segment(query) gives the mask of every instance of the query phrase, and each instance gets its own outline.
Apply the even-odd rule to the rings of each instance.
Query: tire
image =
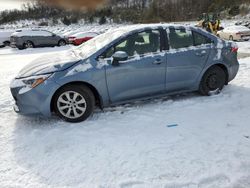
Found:
[[[58,42],[58,46],[65,46],[66,45],[66,41],[65,40],[61,40]]]
[[[53,108],[56,114],[62,119],[68,122],[75,123],[81,122],[85,120],[93,113],[95,106],[95,98],[93,93],[89,88],[85,86],[73,85],[66,85],[66,86],[59,90],[56,94],[53,101]]]
[[[30,41],[26,41],[23,45],[23,49],[25,49],[34,48],[35,47],[33,43]]]
[[[230,41],[234,41],[232,34],[231,36],[230,34],[229,39]]]
[[[201,95],[208,96],[212,95],[219,94],[224,87],[224,86],[226,83],[226,74],[223,69],[218,66],[214,66],[207,70],[208,71],[204,74],[200,84],[199,91]]]

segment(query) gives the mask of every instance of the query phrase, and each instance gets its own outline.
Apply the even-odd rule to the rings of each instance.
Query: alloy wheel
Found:
[[[25,43],[25,48],[33,48],[34,47],[32,43],[28,41],[28,42]]]
[[[82,116],[85,112],[87,108],[87,104],[85,98],[79,93],[75,91],[66,91],[60,95],[57,101],[57,107],[60,113],[65,117],[71,119],[76,119]]]

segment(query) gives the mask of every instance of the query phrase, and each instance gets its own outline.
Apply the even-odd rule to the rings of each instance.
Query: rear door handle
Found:
[[[201,52],[197,52],[196,55],[197,56],[203,56],[207,54],[207,52],[205,50]]]
[[[158,65],[162,64],[162,60],[160,59],[156,59],[153,63],[153,64]]]

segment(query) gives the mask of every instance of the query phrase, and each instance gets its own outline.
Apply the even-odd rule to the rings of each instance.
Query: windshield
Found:
[[[82,57],[85,58],[86,58],[92,55],[96,52],[98,51],[109,44],[114,40],[120,37],[126,33],[127,33],[127,30],[125,29],[119,29],[111,31],[112,30],[110,30],[105,33],[98,36],[88,41],[80,46],[73,51]]]

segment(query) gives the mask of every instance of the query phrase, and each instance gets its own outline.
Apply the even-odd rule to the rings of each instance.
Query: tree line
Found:
[[[196,20],[203,12],[219,12],[227,10],[229,15],[233,16],[241,13],[240,6],[245,3],[250,5],[250,0],[178,0],[109,0],[107,4],[101,8],[93,10],[84,10],[78,11],[68,10],[58,7],[52,7],[45,4],[42,1],[38,0],[31,3],[24,4],[22,10],[7,10],[0,13],[0,24],[3,24],[26,19],[50,19],[56,24],[60,19],[63,24],[69,25],[73,23],[77,23],[80,19],[84,19],[88,23],[98,22],[101,24],[108,22],[121,23],[125,22],[140,23],[165,22],[192,20]]]

